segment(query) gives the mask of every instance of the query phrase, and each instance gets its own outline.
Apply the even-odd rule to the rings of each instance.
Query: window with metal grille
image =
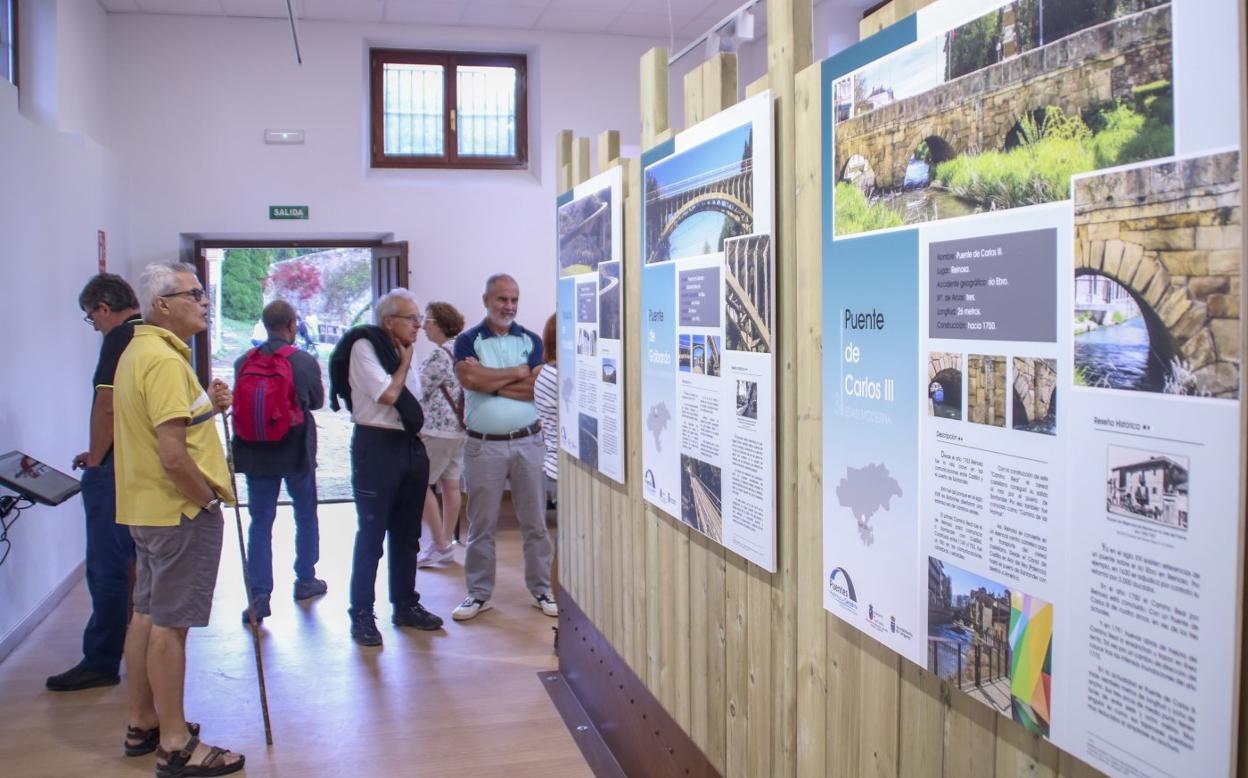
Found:
[[[371,91],[371,163],[373,167],[495,168],[510,169],[527,167],[526,57],[515,55],[375,49],[371,51],[370,81]]]

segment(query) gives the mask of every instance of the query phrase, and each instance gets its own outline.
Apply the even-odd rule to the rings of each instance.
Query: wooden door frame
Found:
[[[350,239],[337,240],[329,239],[303,240],[295,239],[196,239],[194,243],[194,265],[201,282],[206,288],[208,284],[207,266],[204,252],[208,249],[241,249],[246,248],[279,249],[319,248],[325,249],[340,248],[365,248],[370,249],[385,245],[393,241]],[[211,357],[208,328],[194,336],[192,344],[195,371],[202,385],[207,387],[211,379]],[[220,315],[215,310],[213,315]]]

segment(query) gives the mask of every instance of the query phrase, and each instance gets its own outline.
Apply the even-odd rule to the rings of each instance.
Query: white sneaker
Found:
[[[553,597],[549,594],[543,594],[541,595],[536,595],[533,605],[541,610],[544,615],[551,617],[558,617],[559,612],[557,604]]]
[[[444,549],[437,549],[436,547],[430,546],[419,553],[417,559],[417,568],[424,568],[440,563],[454,560],[454,550],[452,546],[449,546]]]
[[[480,613],[492,607],[488,600],[485,601],[477,599],[469,595],[452,611],[452,618],[457,621],[466,621],[474,618]]]

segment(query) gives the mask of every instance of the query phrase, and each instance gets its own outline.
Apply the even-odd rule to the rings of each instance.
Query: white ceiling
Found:
[[[296,13],[302,21],[327,21],[388,22],[425,25],[464,26],[627,35],[686,40],[696,38],[741,6],[746,0],[295,0]],[[287,16],[285,0],[98,0],[107,12],[274,18]],[[814,0],[848,8],[865,8],[872,0]]]

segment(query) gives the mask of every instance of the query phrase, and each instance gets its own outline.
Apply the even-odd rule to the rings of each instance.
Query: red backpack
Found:
[[[292,369],[288,357],[297,350],[288,344],[271,354],[262,353],[258,347],[248,352],[240,368],[234,391],[234,428],[238,439],[253,442],[275,442],[281,440],[291,427],[304,423],[304,414],[297,401]]]

